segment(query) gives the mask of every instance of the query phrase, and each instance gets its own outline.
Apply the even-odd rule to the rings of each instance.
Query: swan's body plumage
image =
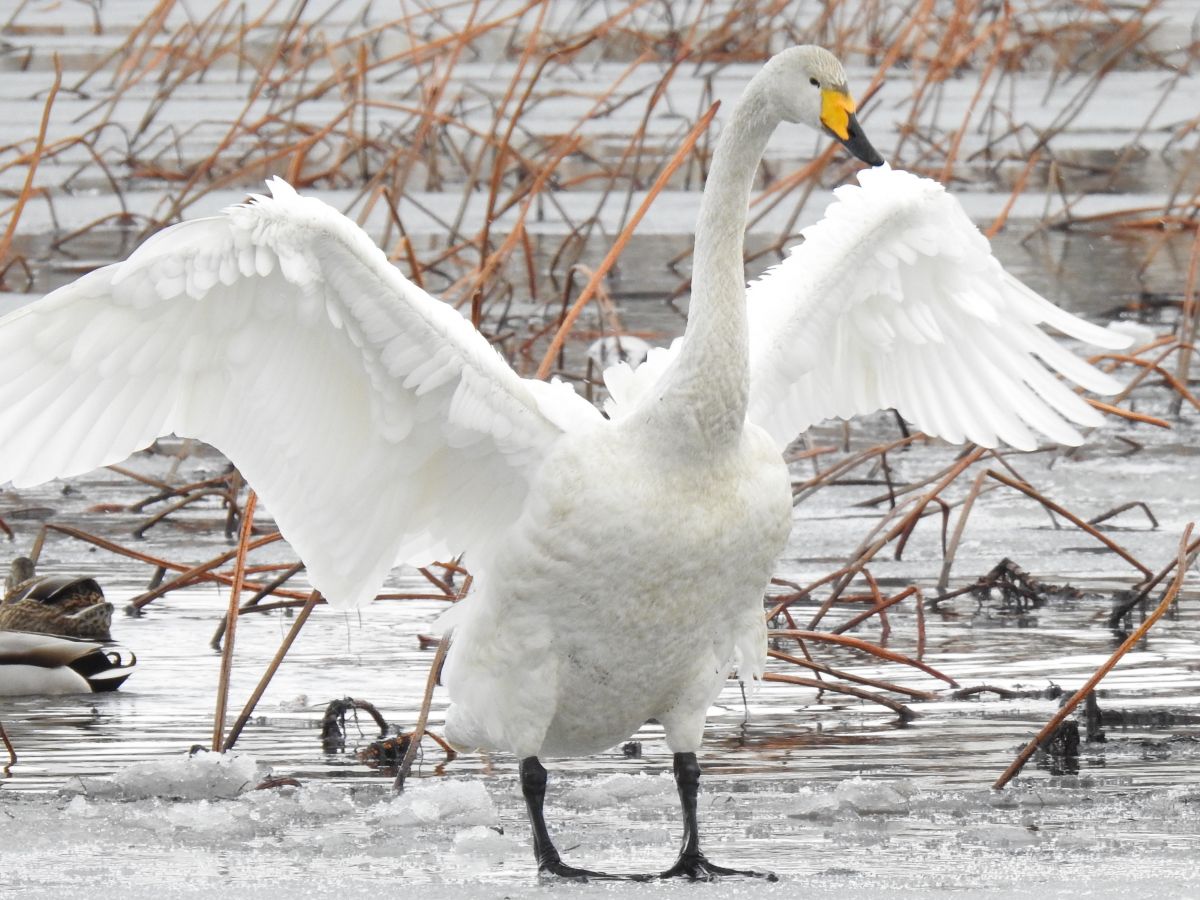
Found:
[[[507,749],[519,755],[540,867],[561,874],[582,873],[562,865],[541,821],[545,774],[535,756],[594,752],[615,744],[653,717],[664,725],[685,810],[685,846],[673,874],[721,874],[699,854],[695,823],[696,761],[705,714],[732,668],[752,679],[766,657],[762,595],[791,526],[790,480],[779,450],[801,429],[823,418],[894,406],[924,429],[950,439],[1031,446],[1035,430],[1067,444],[1081,439],[1070,423],[1096,425],[1096,415],[1029,355],[1033,353],[1088,388],[1111,390],[1115,384],[1058,347],[1033,324],[1041,320],[1107,347],[1122,342],[1055,309],[1003,274],[983,239],[939,185],[902,172],[876,171],[849,188],[796,252],[754,288],[748,317],[741,249],[750,189],[766,142],[781,120],[823,128],[866,162],[883,162],[859,130],[840,64],[828,52],[808,46],[779,53],[750,84],[718,141],[697,224],[692,304],[685,338],[633,371],[623,364],[610,369],[611,419],[566,387],[520,378],[462,316],[405,279],[350,220],[274,178],[268,196],[158,233],[124,262],[101,269],[0,321],[0,481],[28,484],[114,462],[168,431],[204,439],[226,453],[254,486],[307,566],[311,581],[333,604],[356,605],[373,598],[394,562],[465,551],[476,591],[445,617],[454,635],[444,674],[452,699],[446,731],[459,744]]]
[[[699,744],[705,714],[735,663],[742,678],[761,674],[765,641],[762,596],[791,523],[790,481],[768,436],[758,428],[747,428],[738,447],[716,466],[708,458],[680,459],[664,446],[671,438],[647,433],[628,421],[601,422],[565,437],[546,460],[502,554],[484,563],[487,585],[453,610],[456,628],[444,678],[454,700],[447,721],[447,736],[463,746],[509,749],[521,756],[587,754],[609,748],[652,718],[662,723],[672,750],[694,750]]]

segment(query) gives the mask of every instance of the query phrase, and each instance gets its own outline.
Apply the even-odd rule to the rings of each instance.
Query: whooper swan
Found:
[[[562,863],[542,818],[546,776],[538,756],[598,753],[655,718],[665,731],[685,816],[679,860],[664,875],[700,878],[739,873],[708,863],[697,842],[697,756],[707,711],[734,665],[742,679],[760,675],[766,657],[762,597],[792,524],[789,478],[780,450],[801,428],[826,417],[894,407],[931,435],[1031,448],[1036,431],[1070,445],[1100,417],[1033,357],[1095,391],[1115,391],[1116,384],[1046,338],[1039,321],[1106,347],[1124,340],[1058,310],[1005,274],[956,202],[935,183],[883,167],[861,175],[787,261],[745,296],[742,243],[752,179],[768,138],[783,120],[823,129],[871,165],[883,162],[858,128],[842,65],[826,50],[809,46],[782,51],[751,81],[721,133],[696,230],[692,302],[685,338],[636,373],[617,366],[608,381],[617,400],[608,419],[565,385],[520,378],[462,316],[404,278],[360,229],[329,207],[274,178],[270,192],[215,217],[178,224],[152,237],[126,261],[100,269],[0,321],[0,478],[23,486],[113,463],[167,432],[204,439],[228,455],[259,493],[324,595],[338,605],[367,603],[395,563],[466,552],[477,587],[446,619],[454,637],[444,674],[451,698],[445,731],[460,746],[499,748],[517,755],[540,871],[572,878],[594,874]]]

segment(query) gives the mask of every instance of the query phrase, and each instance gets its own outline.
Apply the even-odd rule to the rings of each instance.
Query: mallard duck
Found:
[[[28,557],[18,557],[11,563],[11,570],[6,582],[6,594],[0,609],[0,629],[32,632],[109,642],[113,605],[105,600],[102,588],[94,578],[83,576],[35,576],[34,563]]]
[[[842,65],[825,49],[811,46],[787,49],[767,62],[726,120],[712,160],[695,236],[693,290],[685,337],[635,372],[618,365],[605,378],[614,402],[607,418],[566,385],[521,378],[463,316],[404,277],[354,222],[274,178],[268,196],[165,229],[123,262],[97,270],[0,321],[0,479],[27,485],[116,462],[164,433],[200,438],[224,451],[253,485],[306,565],[312,583],[333,603],[349,607],[372,599],[395,563],[466,554],[475,589],[442,620],[453,637],[443,676],[451,697],[445,732],[458,747],[503,749],[517,756],[540,872],[574,879],[598,874],[563,862],[543,819],[547,775],[539,757],[592,754],[614,746],[652,718],[665,729],[683,812],[683,847],[664,877],[706,878],[740,873],[714,864],[701,852],[697,819],[698,760],[706,713],[733,669],[744,680],[760,676],[767,651],[762,596],[793,526],[790,478],[780,450],[813,421],[892,407],[932,435],[1029,448],[1043,435],[1073,445],[1101,416],[1045,368],[1052,367],[1090,389],[1114,393],[1121,386],[1057,345],[1037,327],[1042,322],[1109,348],[1127,341],[1061,311],[1003,272],[984,238],[940,184],[882,166],[860,175],[784,264],[745,296],[743,238],[752,183],[767,141],[782,121],[819,128],[871,166],[883,163],[858,124]]]
[[[131,675],[137,659],[131,654],[127,659],[119,652],[96,642],[27,632],[3,630],[0,634],[0,695],[100,693],[115,690]]]

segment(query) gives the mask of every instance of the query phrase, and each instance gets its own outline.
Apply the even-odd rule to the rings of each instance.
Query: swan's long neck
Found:
[[[718,141],[702,199],[694,246],[691,304],[683,348],[658,389],[656,408],[650,412],[659,428],[670,428],[675,445],[685,450],[714,451],[735,445],[740,439],[748,402],[748,347],[743,256],[743,242],[753,178],[769,137],[779,121],[770,113],[763,79],[755,79],[748,87]]]

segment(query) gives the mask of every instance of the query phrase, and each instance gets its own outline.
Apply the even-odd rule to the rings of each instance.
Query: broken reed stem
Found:
[[[235,565],[235,572],[230,594],[227,616],[227,625],[218,683],[212,742],[213,753],[221,751],[235,637],[239,610],[239,601],[245,570],[245,566],[257,497],[251,488],[245,505]]]
[[[1083,398],[1088,404],[1099,411],[1132,421],[1169,430],[1172,426],[1165,420],[1145,414],[1136,412],[1102,402],[1094,398]]]
[[[29,555],[32,562],[37,563],[47,533],[54,532],[92,544],[113,553],[141,561],[154,567],[184,573],[177,578],[148,591],[129,602],[128,608],[139,610],[157,597],[173,589],[186,586],[197,581],[211,581],[223,584],[232,584],[233,578],[211,571],[236,556],[237,549],[230,550],[205,563],[192,567],[160,558],[135,550],[73,527],[54,523],[43,523]],[[252,550],[282,540],[282,536],[276,531],[251,541],[248,549]],[[277,595],[302,600],[304,595],[277,591]]]
[[[1200,297],[1197,293],[1197,282],[1200,275],[1200,228],[1194,236],[1190,255],[1182,309],[1178,329],[1178,338],[1183,345],[1178,356],[1175,377],[1176,382],[1183,386],[1180,393],[1185,393],[1190,374],[1193,350],[1200,328]],[[1172,413],[1177,416],[1181,413],[1182,402],[1177,398],[1173,404]]]
[[[233,746],[280,665],[321,596],[319,591],[313,590],[305,604],[295,619],[275,655],[267,667],[239,716],[230,729],[223,746],[223,751],[229,751]]]
[[[1031,497],[1047,508],[1069,520],[1078,527],[1099,541],[1127,562],[1142,572],[1146,578],[1152,578],[1154,573],[1122,547],[1102,534],[1095,528],[1079,517],[1042,495],[1026,483],[1017,481],[990,469],[985,473],[990,477]]]
[[[18,757],[14,747],[4,727],[2,722],[0,722],[0,738],[6,748],[9,755],[9,761],[4,767],[4,775],[7,777],[10,773],[10,768],[18,762]]]
[[[689,156],[697,140],[707,129],[720,104],[715,102],[689,132],[681,145],[661,173],[600,264],[593,273],[583,291],[564,317],[547,350],[537,370],[535,378],[544,379],[548,376],[553,364],[578,318],[599,287],[601,282],[617,259],[650,206],[665,187],[671,176]]]
[[[903,664],[917,669],[954,687],[958,686],[957,682],[949,676],[920,661],[894,651],[887,650],[867,641],[849,636],[806,630],[781,629],[768,631],[769,637],[779,637],[833,643],[856,649],[887,661]]]
[[[882,690],[904,694],[914,699],[929,701],[937,699],[937,693],[925,691],[850,673],[811,659],[798,657],[776,650],[768,650],[768,657],[809,669],[818,674],[823,674]]]
[[[906,705],[891,698],[848,685],[832,683],[804,677],[771,672],[763,674],[763,681],[790,684],[812,688],[819,692],[826,691],[854,696],[889,708],[907,722],[917,715]]]
[[[53,54],[55,77],[46,99],[34,148],[31,154],[24,182],[16,204],[10,216],[6,230],[0,240],[0,261],[4,260],[7,256],[24,208],[33,190],[33,182],[43,151],[52,108],[62,81],[62,64],[58,53]]]
[[[1021,769],[1036,750],[1046,739],[1087,696],[1129,650],[1143,639],[1150,629],[1163,615],[1175,600],[1182,586],[1187,568],[1188,542],[1195,523],[1189,523],[1184,530],[1179,546],[1175,577],[1157,608],[1117,649],[1109,658],[1061,708],[1027,745],[993,785],[996,790],[1002,789]]]
[[[1107,623],[1109,628],[1116,629],[1125,615],[1136,606],[1143,602],[1149,595],[1170,573],[1178,564],[1178,560],[1173,560],[1144,585],[1140,586],[1140,590],[1127,602],[1117,605],[1110,614]],[[1190,564],[1193,557],[1200,552],[1200,538],[1187,548],[1185,567]]]
[[[405,781],[410,771],[418,751],[420,742],[424,735],[432,700],[432,696],[440,674],[442,665],[448,650],[450,638],[443,634],[438,643],[428,676],[421,709],[409,739],[409,743],[394,783],[394,790],[403,791]]]

